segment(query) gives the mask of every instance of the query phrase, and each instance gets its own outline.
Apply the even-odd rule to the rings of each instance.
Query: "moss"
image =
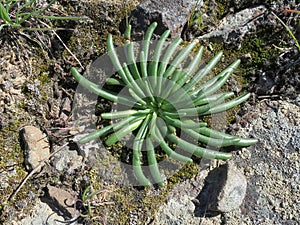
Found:
[[[193,177],[197,174],[199,170],[199,166],[197,163],[193,162],[194,163],[188,163],[181,167],[173,176],[168,179],[168,189],[172,189],[174,185],[184,180],[189,179]]]
[[[248,37],[242,44],[242,46],[239,52],[245,54],[250,53],[252,58],[249,62],[247,62],[242,66],[246,69],[246,73],[254,69],[257,69],[261,67],[265,61],[273,59],[278,56],[278,54],[279,50],[272,45],[276,44],[277,40],[274,36],[274,39],[270,39],[270,38],[267,31]]]
[[[5,221],[9,217],[12,212],[14,214],[22,211],[21,215],[24,216],[29,214],[35,199],[28,195],[31,193],[37,194],[38,190],[35,190],[35,186],[29,181],[26,182],[16,196],[9,203],[8,200],[9,196],[16,190],[18,186],[28,174],[24,167],[24,153],[20,143],[19,131],[24,125],[33,124],[38,120],[42,120],[34,116],[36,113],[35,109],[31,109],[34,113],[28,116],[32,105],[28,105],[28,101],[35,100],[29,103],[32,104],[32,102],[38,106],[46,106],[45,101],[48,97],[50,80],[46,71],[48,71],[50,62],[39,45],[37,49],[36,47],[28,44],[21,39],[18,39],[22,45],[22,54],[26,55],[26,49],[30,47],[30,52],[32,52],[32,56],[26,59],[26,64],[22,63],[19,65],[22,72],[21,77],[24,73],[26,77],[26,81],[23,85],[22,89],[23,93],[16,97],[17,101],[15,105],[8,109],[8,113],[3,114],[3,119],[7,122],[4,127],[0,127],[0,170],[3,174],[4,184],[9,184],[9,186],[1,192],[0,199],[0,212],[1,216],[0,223]],[[38,98],[28,91],[26,93],[26,84],[36,80],[40,81],[40,85],[38,86],[41,98]],[[23,204],[23,202],[26,202],[26,207],[20,209],[18,206]],[[41,110],[39,113],[43,113]]]
[[[40,77],[38,77],[40,82],[41,82],[42,85],[48,84],[50,81],[50,79],[48,73],[44,72],[43,72],[38,76]]]
[[[113,198],[114,205],[110,205],[105,211],[109,211],[109,216],[107,220],[109,224],[123,225],[124,224],[130,224],[133,215],[137,216],[137,224],[145,224],[146,220],[153,217],[159,205],[166,201],[166,192],[160,190],[160,194],[158,195],[151,194],[151,190],[147,189],[138,191],[132,187],[125,187],[116,189],[112,195],[112,200]]]
[[[234,78],[238,83],[241,88],[245,87],[250,81],[250,76],[252,75],[252,71],[257,70],[263,67],[266,61],[272,60],[278,56],[279,50],[272,45],[276,44],[279,37],[274,37],[270,39],[269,33],[266,31],[247,36],[242,43],[240,50],[233,46],[227,45],[223,43],[209,43],[210,47],[213,51],[206,51],[205,58],[210,58],[216,53],[223,50],[223,57],[220,63],[218,64],[216,72],[221,70],[234,61],[241,58],[246,54],[250,54],[252,58],[247,61],[242,61],[239,67],[234,74],[235,74]],[[206,42],[204,45],[208,45]]]
[[[217,19],[220,20],[224,15],[228,13],[229,9],[234,6],[233,1],[223,0],[217,0],[216,3],[218,7],[218,12]]]
[[[129,224],[134,214],[137,218],[137,224],[144,224],[149,218],[153,218],[160,205],[166,202],[169,191],[179,182],[194,177],[198,173],[199,165],[196,163],[191,163],[185,165],[176,172],[173,176],[168,179],[166,186],[158,188],[153,187],[149,188],[141,188],[130,186],[126,186],[115,184],[110,184],[108,187],[101,178],[99,172],[98,168],[91,169],[87,174],[95,190],[109,189],[110,191],[107,196],[107,200],[114,203],[95,207],[93,212],[98,213],[105,218],[109,224]],[[101,161],[106,159],[101,158]]]

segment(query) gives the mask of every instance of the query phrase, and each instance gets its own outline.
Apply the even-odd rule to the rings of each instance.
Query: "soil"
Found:
[[[47,30],[4,28],[0,31],[0,211],[0,224],[41,224],[37,220],[33,223],[32,215],[56,213],[57,220],[71,220],[52,206],[57,204],[47,203],[48,195],[47,186],[52,186],[69,192],[76,198],[76,211],[88,216],[77,219],[78,224],[103,224],[103,217],[107,224],[160,224],[155,220],[168,198],[168,194],[183,182],[189,182],[197,173],[199,165],[195,163],[182,169],[171,178],[168,185],[162,188],[153,187],[149,189],[119,185],[127,179],[119,159],[127,161],[131,154],[123,150],[121,146],[115,146],[111,154],[93,151],[94,147],[92,143],[81,150],[76,143],[84,128],[80,127],[72,112],[77,83],[70,74],[70,68],[76,66],[82,73],[101,55],[106,52],[106,38],[109,33],[113,34],[117,44],[121,45],[124,41],[119,30],[119,25],[127,13],[142,1],[137,0],[127,1],[127,5],[121,0],[110,1],[71,1],[59,0],[47,12],[52,15],[79,16],[84,18],[78,21],[60,20],[49,23],[47,19],[31,20],[25,25],[32,28],[45,28],[46,24],[62,29]],[[277,224],[296,224],[299,219],[299,176],[300,76],[300,50],[295,47],[293,40],[277,20],[270,16],[270,10],[277,12],[291,28],[298,39],[299,17],[295,14],[283,14],[282,8],[300,9],[298,5],[283,1],[262,2],[268,10],[255,25],[255,29],[243,36],[238,46],[228,40],[221,43],[210,40],[202,40],[209,58],[215,51],[224,50],[225,57],[221,64],[228,64],[232,59],[241,58],[243,62],[240,69],[229,82],[229,88],[236,92],[247,91],[252,93],[252,98],[237,111],[231,112],[228,122],[228,130],[232,133],[244,136],[252,135],[260,140],[259,144],[248,149],[237,149],[234,161],[243,170],[250,184],[243,205],[238,212],[226,213],[216,218],[203,218],[203,224]],[[24,145],[20,137],[20,130],[27,125],[38,127],[48,137],[52,153],[67,143],[67,148],[46,162],[41,171],[32,175],[16,195],[14,194],[20,184],[30,172],[26,169],[25,162]],[[262,1],[245,1],[237,1],[236,6],[230,1],[211,1],[205,9],[211,4],[217,9],[206,14],[212,17],[204,17],[202,28],[197,25],[188,28],[182,36],[191,39],[202,35],[211,31],[221,19],[232,13],[261,4]],[[84,190],[90,186],[99,193],[98,202],[92,202],[94,207],[92,213],[87,212],[87,203],[82,201]],[[112,106],[108,101],[97,102],[97,115],[80,116],[80,120],[91,120],[96,123],[100,112],[105,111]],[[53,217],[48,224],[57,224]],[[201,219],[194,220],[189,217],[189,221],[201,222]],[[284,201],[279,196],[284,194]],[[213,168],[208,166],[207,171]]]

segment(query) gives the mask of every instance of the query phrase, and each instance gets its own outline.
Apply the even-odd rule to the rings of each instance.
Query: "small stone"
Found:
[[[64,149],[56,154],[54,159],[53,162],[54,167],[59,171],[63,171],[63,170],[67,169],[70,171],[72,171],[82,166],[83,157],[79,155],[78,155],[76,151],[72,151],[68,149]]]
[[[214,216],[220,213],[232,211],[240,207],[246,194],[247,182],[245,176],[230,162],[217,168],[210,172],[206,179],[205,184],[201,192],[197,197],[198,202],[199,200],[199,205],[196,211],[198,211],[199,215],[205,214]]]
[[[216,206],[216,210],[222,212],[229,212],[234,210],[240,207],[246,194],[247,182],[247,181],[243,173],[242,173],[231,163],[227,163],[224,167],[227,176],[225,183],[222,188],[221,191],[218,196],[218,201]]]
[[[25,165],[27,170],[32,170],[38,166],[40,162],[44,160],[49,158],[50,152],[50,146],[47,137],[42,132],[39,128],[32,126],[26,126],[21,129],[20,134],[22,138],[25,150]]]
[[[252,60],[252,57],[250,53],[247,53],[241,56],[241,58],[242,62],[246,62],[244,63],[249,62]]]
[[[60,216],[53,212],[53,211],[46,203],[42,202],[38,199],[36,203],[32,208],[32,209],[31,213],[28,213],[24,219],[20,220],[16,218],[8,224],[15,225],[40,225],[45,224],[54,225],[58,225],[63,224],[57,221],[64,221],[64,217]]]
[[[54,187],[54,186],[49,185],[47,186],[48,192],[48,196],[45,196],[51,201],[47,201],[47,203],[58,211],[62,212],[66,217],[73,218],[79,215],[79,212],[75,209],[73,205],[76,203],[76,198],[69,192],[59,188]]]
[[[200,224],[200,218],[194,218],[194,212],[195,206],[188,195],[183,195],[179,198],[180,199],[174,198],[169,199],[167,203],[161,207],[160,208],[157,214],[155,215],[154,224],[176,225],[185,224]],[[197,223],[193,222],[197,220]]]

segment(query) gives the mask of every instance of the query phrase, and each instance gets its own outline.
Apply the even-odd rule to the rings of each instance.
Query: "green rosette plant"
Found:
[[[208,76],[222,57],[222,51],[215,55],[204,67],[200,67],[204,47],[199,48],[190,62],[184,68],[180,68],[199,42],[195,41],[180,49],[182,38],[176,38],[170,43],[165,42],[170,34],[169,29],[160,36],[153,52],[150,53],[149,46],[157,23],[153,22],[148,28],[142,45],[136,58],[133,43],[130,39],[131,28],[129,24],[125,33],[127,40],[125,44],[125,53],[128,63],[121,63],[113,43],[112,35],[108,36],[107,42],[108,54],[120,78],[107,78],[106,84],[127,87],[128,96],[118,92],[113,92],[103,88],[83,77],[75,68],[71,68],[71,73],[78,82],[92,92],[110,101],[127,107],[129,109],[102,113],[101,118],[107,120],[116,120],[116,122],[95,131],[82,138],[79,143],[85,143],[98,138],[106,137],[105,142],[106,146],[112,146],[128,134],[135,133],[132,148],[133,153],[132,163],[134,174],[139,183],[144,186],[150,186],[152,182],[145,176],[142,166],[147,165],[155,183],[163,185],[164,181],[161,175],[156,155],[158,148],[171,158],[178,161],[188,163],[192,162],[191,155],[208,158],[226,160],[232,157],[231,153],[209,149],[199,145],[198,142],[211,146],[222,147],[234,145],[239,146],[249,146],[257,143],[256,139],[236,137],[210,128],[200,119],[204,116],[225,111],[242,103],[250,97],[249,93],[233,98],[234,92],[221,92],[220,89],[240,64],[240,60],[236,60],[221,72],[209,79]],[[181,138],[180,134],[184,134],[190,138]],[[190,139],[196,140],[196,143],[190,143]],[[181,152],[175,151],[175,148],[180,148]],[[144,149],[146,154],[141,154]]]

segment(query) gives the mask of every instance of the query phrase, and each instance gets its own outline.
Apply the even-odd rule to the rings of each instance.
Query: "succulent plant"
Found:
[[[249,138],[236,137],[207,127],[207,123],[200,120],[205,115],[209,115],[225,111],[240,104],[248,99],[251,94],[244,94],[232,99],[234,92],[219,92],[221,88],[240,63],[240,59],[234,62],[215,76],[209,79],[207,77],[222,57],[222,52],[217,53],[205,66],[200,68],[200,64],[204,47],[196,48],[197,40],[180,49],[181,38],[176,38],[170,43],[165,42],[170,34],[169,29],[160,36],[150,60],[149,46],[157,23],[152,23],[147,30],[143,43],[138,53],[139,63],[136,59],[133,43],[130,39],[131,27],[128,26],[124,36],[128,37],[124,47],[127,62],[121,63],[113,44],[112,35],[108,36],[107,42],[108,54],[120,78],[107,78],[107,85],[116,85],[127,89],[127,95],[118,92],[114,93],[101,87],[82,76],[75,68],[71,68],[71,73],[78,82],[92,92],[117,104],[123,105],[127,109],[102,113],[101,118],[107,120],[115,120],[116,122],[95,131],[82,138],[80,142],[85,143],[97,138],[106,137],[105,144],[110,147],[127,135],[134,132],[135,136],[132,147],[132,163],[134,174],[139,183],[144,186],[152,184],[143,172],[142,165],[147,165],[155,183],[163,185],[164,181],[161,175],[155,153],[158,148],[170,157],[181,162],[192,162],[191,155],[224,160],[231,158],[231,153],[208,149],[196,143],[191,143],[190,138],[205,145],[220,147],[235,145],[236,146],[249,146],[255,144],[257,140]],[[181,69],[183,64],[194,49],[198,49],[191,61]],[[179,153],[174,148],[179,148],[188,154]],[[189,138],[181,138],[179,134],[186,134]],[[147,156],[142,157],[144,149]]]

